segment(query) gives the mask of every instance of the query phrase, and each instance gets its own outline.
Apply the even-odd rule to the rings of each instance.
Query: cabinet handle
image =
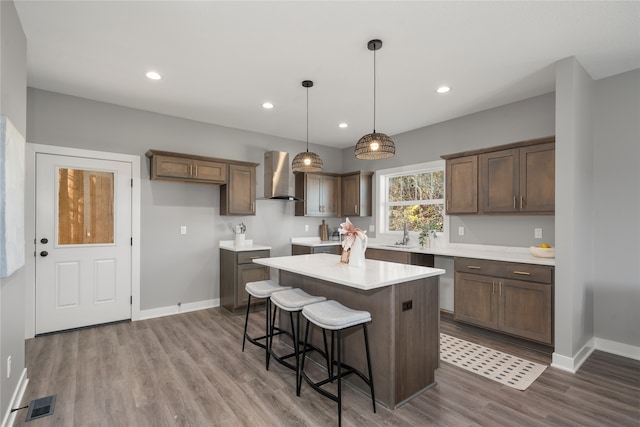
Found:
[[[492,295],[495,295],[495,281],[492,281]]]
[[[248,258],[253,259],[258,259],[262,257],[260,256],[251,256]]]
[[[520,209],[523,209],[524,207],[524,198],[522,195],[520,198]]]
[[[515,194],[513,197],[513,209],[516,209],[517,207],[517,197]]]
[[[514,274],[523,275],[529,276],[532,273],[528,272],[518,271],[513,271]]]
[[[499,296],[503,295],[502,294],[502,282],[499,282],[498,287],[499,285]]]
[[[449,211],[450,207],[450,201],[451,200],[447,199],[446,210]]]
[[[193,176],[193,165],[190,165],[190,170],[189,175],[192,176]]]
[[[358,205],[356,205],[358,204],[354,205],[354,211],[357,215],[358,211]]]
[[[481,267],[480,266],[468,265],[467,268],[470,269],[481,269]]]
[[[195,168],[195,177],[199,176],[198,175],[198,165],[196,165]]]

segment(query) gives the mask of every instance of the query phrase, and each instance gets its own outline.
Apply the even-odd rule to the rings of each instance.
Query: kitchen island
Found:
[[[366,260],[366,266],[358,267],[341,264],[339,255],[323,254],[315,254],[257,259],[253,262],[279,270],[279,281],[281,285],[299,288],[313,295],[320,295],[337,301],[353,309],[370,311],[373,320],[368,327],[376,398],[379,402],[392,409],[435,384],[435,370],[439,365],[439,304],[438,289],[439,275],[444,274],[444,270],[440,269],[372,260]],[[362,335],[356,327],[343,333],[344,361],[362,371],[366,372],[366,360]],[[350,377],[350,383],[368,393],[368,388],[358,377]],[[321,347],[322,335],[318,329],[314,328],[313,342]]]

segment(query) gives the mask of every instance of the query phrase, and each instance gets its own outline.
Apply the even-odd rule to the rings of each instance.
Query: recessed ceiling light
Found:
[[[451,87],[447,86],[440,86],[436,91],[436,92],[441,94],[448,93],[450,90],[451,92]]]
[[[348,126],[348,124],[343,122],[344,123],[341,123],[337,126],[340,128],[347,128]]]
[[[163,77],[160,74],[154,71],[150,71],[146,73],[146,77],[153,80],[159,80]]]
[[[274,108],[274,105],[273,104],[269,102],[266,102],[262,104],[262,107],[266,109],[270,109]]]

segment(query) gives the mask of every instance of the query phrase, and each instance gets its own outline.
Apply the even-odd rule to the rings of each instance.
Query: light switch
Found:
[[[305,232],[308,232],[309,230],[309,225],[307,224],[305,224],[304,229]]]
[[[181,226],[180,229],[180,234],[182,235],[186,235],[187,233],[187,227],[185,226]]]
[[[537,239],[542,239],[542,228],[535,228],[534,231],[534,237]]]
[[[459,236],[464,236],[465,232],[465,230],[463,226],[459,226],[461,227],[458,227],[458,232]]]

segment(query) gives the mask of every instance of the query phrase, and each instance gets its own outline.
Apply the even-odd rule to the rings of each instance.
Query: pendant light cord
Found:
[[[373,120],[373,133],[375,133],[376,113],[376,50],[378,49],[374,49],[373,54],[374,52],[374,57],[373,78],[373,82],[374,86],[373,90],[374,96],[373,111],[374,115]]]
[[[308,153],[309,135],[309,97],[308,93],[309,89],[310,88],[306,87],[306,99],[307,97],[306,106],[306,150]]]

